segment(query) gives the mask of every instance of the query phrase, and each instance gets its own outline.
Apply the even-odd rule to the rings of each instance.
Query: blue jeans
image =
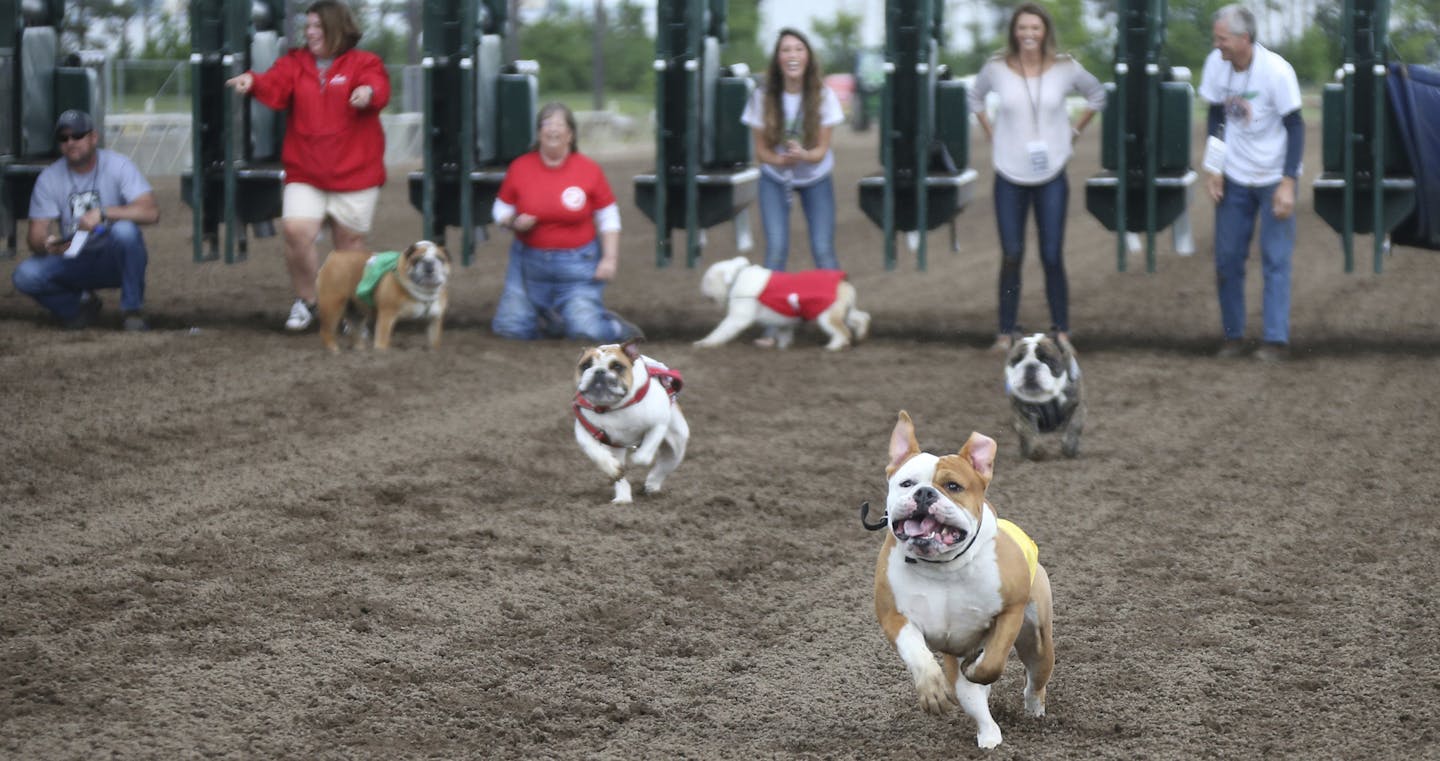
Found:
[[[1273,194],[1278,185],[1248,186],[1236,183],[1227,178],[1224,182],[1224,193],[1215,213],[1215,260],[1218,294],[1224,337],[1231,340],[1244,338],[1246,318],[1244,286],[1246,266],[1257,214],[1260,220],[1260,244],[1263,279],[1263,341],[1288,345],[1292,258],[1297,229],[1295,216],[1283,220],[1275,219],[1272,209]]]
[[[503,337],[526,340],[548,337],[565,337],[603,343],[619,341],[626,336],[629,327],[604,308],[602,301],[605,284],[593,278],[600,258],[599,244],[595,241],[576,249],[539,249],[526,246],[517,239],[512,244],[504,288],[492,322],[492,331]]]
[[[817,269],[840,269],[834,246],[836,211],[832,178],[828,175],[817,183],[804,187],[791,187],[774,179],[762,170],[757,193],[766,243],[765,267],[772,270],[784,271],[787,263],[790,228],[791,192],[799,196],[807,224],[812,255]]]
[[[996,174],[993,191],[1002,261],[999,283],[999,332],[1005,335],[1016,330],[1021,290],[1021,268],[1024,252],[1026,217],[1033,202],[1040,254],[1046,283],[1046,292],[1051,318],[1051,330],[1068,332],[1068,286],[1063,259],[1063,240],[1069,193],[1068,177],[1063,170],[1058,176],[1041,185],[1029,186],[1012,183]]]
[[[148,253],[139,227],[131,221],[112,221],[104,233],[90,236],[82,250],[73,259],[53,254],[32,257],[20,263],[11,276],[16,290],[33,298],[60,320],[70,320],[79,314],[82,293],[90,290],[119,287],[121,291],[121,311],[126,312],[140,311],[143,306]]]

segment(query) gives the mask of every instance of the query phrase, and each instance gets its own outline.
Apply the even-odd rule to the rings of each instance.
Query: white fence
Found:
[[[190,115],[181,113],[128,113],[107,115],[105,122],[105,147],[129,156],[148,177],[178,175],[189,170],[192,159]],[[385,163],[390,166],[419,163],[423,146],[422,115],[418,113],[382,114],[381,119],[386,135]]]

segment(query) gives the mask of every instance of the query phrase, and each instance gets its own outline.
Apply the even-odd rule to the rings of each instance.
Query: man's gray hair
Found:
[[[1256,42],[1257,34],[1257,25],[1255,17],[1252,11],[1240,4],[1229,4],[1216,11],[1213,18],[1214,23],[1224,22],[1231,33],[1246,36],[1252,44]]]

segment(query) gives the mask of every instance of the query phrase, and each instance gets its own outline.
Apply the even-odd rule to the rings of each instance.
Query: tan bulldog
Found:
[[[337,335],[341,319],[353,317],[351,328],[357,346],[373,323],[375,350],[387,350],[390,346],[395,325],[399,319],[425,319],[429,321],[427,335],[430,348],[439,348],[448,297],[447,287],[451,265],[450,256],[443,246],[426,239],[413,244],[400,254],[392,269],[379,266],[370,277],[379,279],[372,282],[366,279],[366,266],[377,267],[385,255],[353,250],[335,250],[327,257],[317,276],[317,306],[320,336],[326,349],[339,352]]]
[[[974,432],[957,454],[940,456],[920,451],[910,417],[902,410],[890,438],[886,522],[864,524],[872,530],[889,529],[877,559],[874,596],[877,619],[913,678],[923,710],[939,715],[956,701],[977,724],[977,744],[984,749],[999,745],[1003,737],[988,708],[989,686],[999,678],[1012,647],[1026,668],[1025,711],[1043,717],[1046,689],[1054,664],[1051,588],[1034,543],[1018,527],[998,517],[984,496],[993,473],[996,441]],[[934,652],[942,655],[943,667],[935,662]],[[862,523],[868,510],[868,503],[861,507]]]

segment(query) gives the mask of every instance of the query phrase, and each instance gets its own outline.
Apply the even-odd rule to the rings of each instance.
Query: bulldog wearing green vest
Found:
[[[339,352],[337,336],[342,319],[350,319],[353,341],[358,345],[373,326],[375,350],[389,349],[396,322],[401,319],[428,319],[427,335],[430,348],[439,348],[444,314],[448,303],[447,286],[450,270],[450,256],[442,245],[422,239],[401,252],[383,252],[372,254],[364,251],[336,250],[328,256],[317,277],[318,307],[322,343],[331,352]]]

